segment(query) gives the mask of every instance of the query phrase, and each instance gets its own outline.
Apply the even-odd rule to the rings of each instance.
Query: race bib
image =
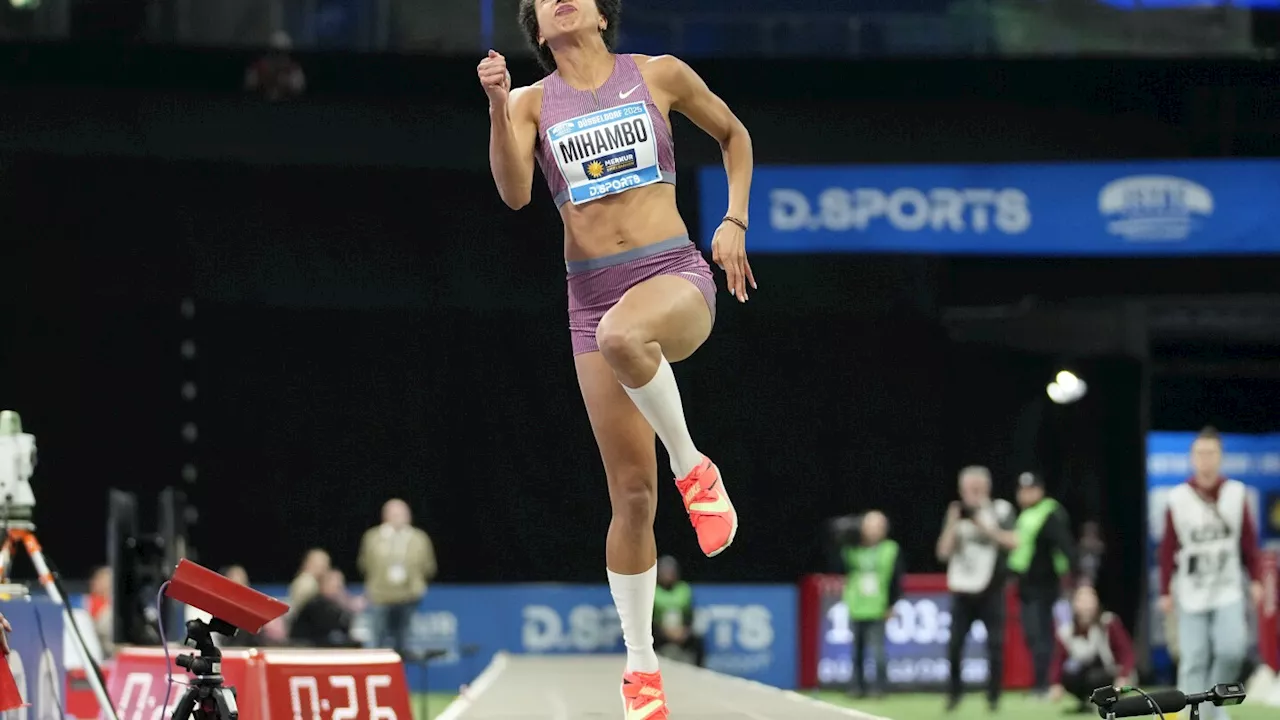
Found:
[[[556,124],[547,130],[547,140],[554,153],[557,165],[567,184],[570,201],[576,205],[661,181],[653,119],[645,102],[637,102],[587,114]]]
[[[873,596],[879,593],[880,589],[879,579],[876,573],[868,572],[862,572],[859,577],[859,584],[862,595]]]

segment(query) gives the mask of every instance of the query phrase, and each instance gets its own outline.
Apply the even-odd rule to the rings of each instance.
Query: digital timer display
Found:
[[[887,686],[893,689],[936,690],[945,688],[951,670],[947,658],[947,647],[951,634],[950,596],[946,593],[908,593],[894,606],[895,616],[886,624]],[[817,670],[819,685],[826,688],[845,688],[852,679],[852,625],[840,594],[833,589],[823,593]],[[985,651],[986,629],[981,622],[975,622],[965,640],[962,652],[962,681],[967,685],[984,685],[988,676],[988,664]],[[874,660],[868,656],[865,678],[874,677]]]

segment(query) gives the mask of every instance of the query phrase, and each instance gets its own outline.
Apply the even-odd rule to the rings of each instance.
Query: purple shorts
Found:
[[[573,355],[598,351],[596,333],[599,322],[607,311],[614,306],[631,287],[652,278],[665,275],[677,275],[693,283],[704,295],[714,323],[716,304],[716,287],[710,268],[702,254],[686,235],[600,258],[567,262],[568,280],[568,316]]]

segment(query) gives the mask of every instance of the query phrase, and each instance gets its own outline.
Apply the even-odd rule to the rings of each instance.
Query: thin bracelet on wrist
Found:
[[[745,232],[748,230],[748,225],[743,221],[731,215],[725,215],[721,222],[729,222],[736,225]]]

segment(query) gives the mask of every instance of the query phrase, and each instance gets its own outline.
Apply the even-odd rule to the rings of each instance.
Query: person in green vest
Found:
[[[656,650],[660,655],[689,662],[701,667],[705,659],[705,647],[701,637],[694,633],[694,603],[692,590],[689,584],[682,581],[678,563],[673,557],[664,556],[657,563],[657,588],[655,593],[653,634]]]
[[[1047,497],[1043,479],[1034,473],[1024,472],[1018,478],[1017,500],[1021,510],[1008,543],[1011,548],[1007,565],[1017,578],[1023,633],[1032,660],[1034,672],[1033,694],[1046,698],[1049,688],[1049,676],[1055,637],[1054,605],[1062,596],[1066,580],[1078,571],[1078,555],[1066,510],[1053,498]]]
[[[901,598],[904,566],[898,544],[888,537],[888,519],[881,511],[869,511],[862,519],[860,537],[861,543],[845,546],[842,553],[847,577],[843,599],[850,618],[854,635],[850,694],[860,698],[868,695],[866,676],[866,657],[868,649],[874,657],[875,681],[871,688],[871,695],[881,695],[885,691],[887,664],[885,641],[885,624],[892,615],[895,603]]]

